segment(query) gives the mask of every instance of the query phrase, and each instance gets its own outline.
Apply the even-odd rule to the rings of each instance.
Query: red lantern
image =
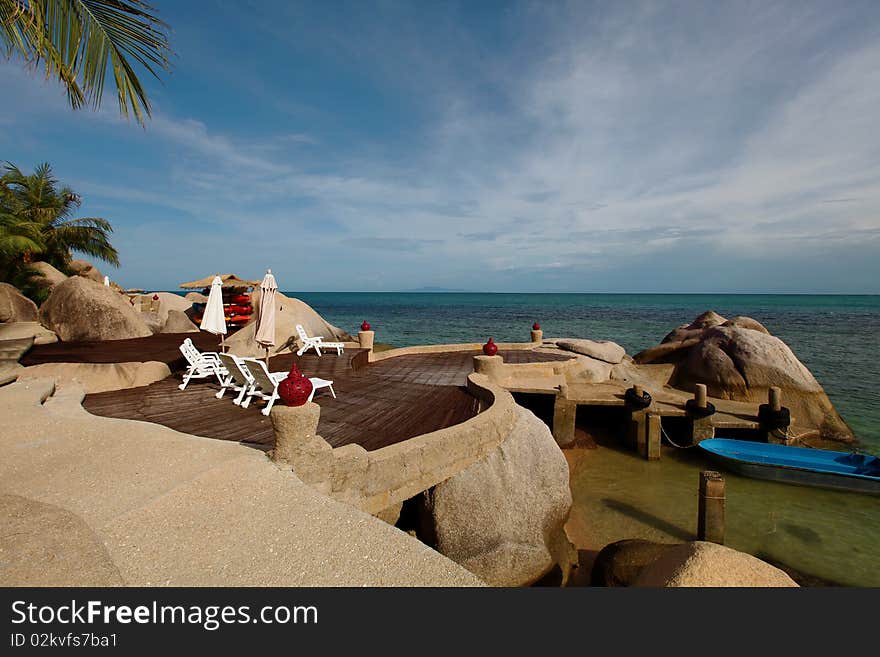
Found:
[[[498,349],[497,344],[495,344],[493,339],[494,338],[490,337],[487,343],[483,345],[482,349],[484,354],[489,356],[493,356],[497,353]]]
[[[283,403],[288,406],[302,406],[307,402],[313,390],[313,386],[310,380],[302,374],[294,362],[288,375],[278,386],[278,394]]]
[[[361,331],[369,331],[371,330],[371,326],[365,319],[360,326]]]
[[[532,325],[532,329],[536,331],[541,329],[540,325],[537,321]]]

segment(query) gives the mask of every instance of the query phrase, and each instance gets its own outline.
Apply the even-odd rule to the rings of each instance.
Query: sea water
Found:
[[[376,331],[376,341],[398,346],[439,343],[484,342],[490,335],[497,341],[528,341],[532,322],[539,321],[546,337],[573,337],[614,340],[632,354],[659,343],[670,330],[711,309],[728,318],[742,314],[758,320],[789,345],[798,358],[811,370],[843,417],[853,429],[864,451],[880,454],[880,296],[805,295],[486,294],[468,293],[340,293],[284,292],[308,302],[331,323],[355,335],[363,319]],[[846,584],[880,586],[880,498],[755,480],[727,473],[727,544],[813,575]],[[663,541],[691,540],[696,530],[698,472],[702,469],[718,469],[697,449],[681,451],[665,446],[661,462],[648,462],[626,449],[603,445],[595,450],[575,450],[569,454],[574,505],[569,526],[580,548],[598,549],[610,542],[625,538],[644,538]]]

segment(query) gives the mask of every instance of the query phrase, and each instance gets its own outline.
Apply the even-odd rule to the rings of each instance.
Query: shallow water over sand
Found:
[[[800,572],[843,584],[880,587],[880,498],[870,496],[754,480],[723,471],[726,481],[726,545],[789,566]],[[639,538],[667,542],[694,540],[696,532],[698,472],[703,469],[718,470],[698,449],[678,450],[664,446],[661,462],[648,462],[634,453],[615,446],[601,446],[596,449],[579,448],[565,451],[570,463],[573,506],[568,527],[570,535],[580,549],[598,550],[609,543],[626,538]]]

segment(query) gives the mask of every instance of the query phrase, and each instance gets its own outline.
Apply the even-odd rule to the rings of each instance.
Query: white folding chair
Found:
[[[340,342],[324,342],[322,336],[309,337],[302,325],[297,324],[296,329],[303,343],[302,347],[296,352],[299,357],[310,348],[314,348],[318,356],[322,356],[321,348],[329,349],[334,348],[337,350],[337,355],[342,355],[344,348],[344,343]]]
[[[179,349],[187,361],[188,367],[183,376],[183,382],[178,386],[180,390],[184,390],[193,378],[201,379],[216,376],[222,385],[223,377],[227,375],[227,371],[223,366],[216,352],[201,352],[195,347],[190,338],[186,338],[180,346]]]
[[[239,392],[239,395],[233,400],[233,404],[247,406],[245,397],[253,385],[254,380],[248,368],[243,364],[242,359],[231,354],[219,354],[219,357],[225,368],[227,375],[221,382],[221,390],[215,395],[219,399],[223,397],[227,389]]]

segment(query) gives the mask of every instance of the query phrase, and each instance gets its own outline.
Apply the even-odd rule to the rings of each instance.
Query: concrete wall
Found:
[[[370,452],[357,445],[348,445],[334,449],[314,432],[318,418],[313,408],[277,406],[272,409],[272,418],[276,433],[275,461],[280,464],[289,465],[301,480],[334,498],[375,514],[436,485],[484,457],[502,442],[512,430],[516,421],[515,402],[509,393],[489,380],[486,376],[474,373],[469,376],[468,388],[481,402],[482,412],[464,423],[426,434]]]

